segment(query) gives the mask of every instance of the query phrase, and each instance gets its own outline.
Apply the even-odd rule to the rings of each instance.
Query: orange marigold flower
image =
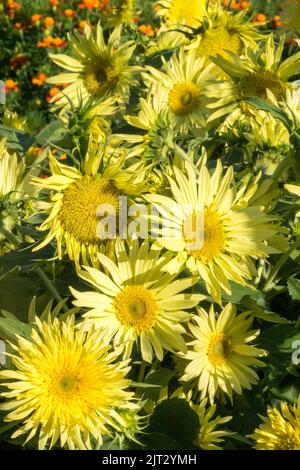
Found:
[[[5,88],[8,93],[12,91],[13,91],[17,92],[19,89],[18,83],[12,79],[9,79],[5,81]]]
[[[64,11],[64,15],[67,17],[74,17],[75,15],[75,11],[71,9],[65,9]]]
[[[83,2],[79,4],[79,8],[82,9],[89,9],[98,8],[99,6],[99,1],[97,0],[83,0]],[[100,0],[100,4],[101,3],[103,3],[101,0]]]
[[[59,0],[49,0],[49,3],[53,6],[58,6],[59,4]]]
[[[253,21],[256,22],[261,23],[265,23],[267,21],[267,17],[266,16],[264,13],[258,13],[254,16]]]
[[[155,34],[155,33],[151,25],[147,24],[143,24],[138,27],[138,30],[144,34],[149,37],[153,37]]]
[[[51,100],[51,99],[58,95],[60,93],[60,89],[58,87],[54,87],[50,89],[49,89],[46,99],[49,103]]]
[[[44,24],[46,27],[50,27],[54,26],[55,22],[54,18],[53,18],[49,16],[44,19]]]
[[[88,21],[86,20],[81,20],[78,25],[79,28],[84,29],[84,28],[88,23]]]
[[[245,9],[249,8],[250,3],[251,2],[244,0],[240,3],[240,9]]]
[[[17,29],[19,29],[17,30],[22,29],[22,24],[20,22],[16,22],[14,26],[16,30]]]
[[[273,22],[275,26],[276,27],[280,27],[284,25],[284,23],[285,22],[281,21],[281,16],[279,15],[275,15],[273,18]]]
[[[39,86],[42,86],[45,82],[48,77],[48,75],[42,72],[37,75],[37,76],[32,78],[32,84]]]
[[[34,24],[38,22],[42,17],[44,15],[40,14],[35,14],[33,15],[32,15],[31,19],[31,23]]]

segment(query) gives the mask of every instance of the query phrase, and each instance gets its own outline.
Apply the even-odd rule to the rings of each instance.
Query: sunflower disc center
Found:
[[[190,83],[180,83],[175,85],[172,89],[169,94],[169,105],[171,109],[176,115],[180,116],[184,116],[196,110],[198,106],[199,102],[199,89],[195,84],[191,82]]]
[[[206,209],[204,213],[203,234],[203,240],[199,239],[199,244],[203,243],[200,249],[187,250],[194,258],[204,262],[210,262],[220,254],[224,250],[225,244],[225,239],[224,228],[222,222],[217,214],[209,209]],[[192,237],[192,233],[196,232],[197,217],[201,217],[201,215],[194,212],[190,218],[185,221],[185,226],[191,227],[192,231],[190,236],[188,230],[185,234],[185,239],[188,244],[193,243],[196,247],[198,239]]]
[[[270,71],[258,70],[247,76],[241,80],[241,94],[248,97],[251,96],[256,96],[262,98],[267,99],[267,88],[271,91],[278,100],[285,96],[285,86],[277,75]]]
[[[209,344],[208,349],[208,358],[211,363],[216,366],[221,365],[227,362],[231,354],[232,349],[230,340],[227,336],[223,334],[217,334],[212,337]]]
[[[78,241],[87,244],[99,244],[99,238],[96,231],[101,218],[97,216],[97,209],[102,206],[117,213],[119,208],[119,192],[111,182],[105,178],[96,178],[88,176],[84,176],[73,183],[64,191],[61,208],[58,217],[65,231],[70,233]]]
[[[155,323],[157,312],[157,305],[153,293],[142,286],[127,286],[118,294],[113,304],[114,310],[118,319],[125,327],[130,328],[132,327],[139,333],[150,330]]]

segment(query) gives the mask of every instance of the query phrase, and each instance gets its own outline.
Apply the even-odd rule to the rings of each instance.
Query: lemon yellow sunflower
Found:
[[[86,332],[84,326],[74,327],[74,317],[70,317],[66,322],[61,322],[57,319],[42,322],[36,317],[36,326],[32,331],[31,337],[27,338],[19,336],[17,345],[12,345],[14,352],[11,357],[15,370],[0,370],[1,386],[9,390],[0,394],[6,401],[0,405],[1,411],[8,411],[5,420],[9,422],[15,422],[19,424],[11,438],[15,438],[25,435],[25,443],[37,436],[40,451],[58,445],[72,449],[92,449],[92,439],[98,446],[102,444],[102,436],[110,433],[124,423],[116,409],[130,407],[133,394],[127,390],[131,381],[125,378],[130,368],[126,362],[116,362],[117,354],[104,345],[99,332]]]
[[[255,449],[260,450],[300,450],[300,395],[295,404],[290,405],[285,402],[281,402],[279,408],[268,406],[267,417],[262,417],[263,423],[257,428],[252,436],[250,436],[255,442]]]

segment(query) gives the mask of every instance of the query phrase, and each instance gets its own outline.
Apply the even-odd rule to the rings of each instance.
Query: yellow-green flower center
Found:
[[[156,320],[157,312],[157,304],[154,296],[152,292],[142,286],[127,286],[118,294],[113,303],[113,308],[118,319],[125,327],[129,328],[133,327],[138,334],[144,331],[149,331],[153,326]]]
[[[208,358],[211,363],[215,366],[219,366],[229,361],[229,359],[232,351],[231,342],[230,340],[225,334],[221,333],[220,334],[216,334],[212,336],[208,346]]]
[[[58,391],[64,394],[66,394],[74,392],[76,390],[77,382],[76,378],[71,375],[64,375],[59,379],[58,384]]]
[[[169,105],[173,113],[179,116],[184,116],[196,110],[199,104],[199,95],[200,95],[198,87],[194,83],[190,82],[176,84],[169,93]]]
[[[71,184],[64,191],[61,206],[58,216],[63,229],[71,235],[78,241],[85,244],[95,244],[99,243],[99,236],[98,232],[100,219],[106,216],[111,212],[113,216],[118,213],[119,207],[119,192],[112,182],[103,177],[97,178],[89,176],[84,176]],[[97,215],[98,208],[103,208],[102,217]]]
[[[245,76],[241,81],[240,88],[242,96],[248,96],[246,97],[254,96],[266,99],[267,97],[267,88],[271,91],[278,100],[285,96],[286,91],[286,87],[277,74],[267,70],[258,70],[249,75]]]
[[[229,51],[238,55],[242,54],[244,47],[243,43],[240,38],[239,34],[235,31],[228,28],[224,26],[219,26],[214,28],[209,29],[204,32],[202,39],[197,49],[197,55],[200,57],[207,57],[211,56],[215,57],[218,55],[220,55],[227,59],[231,56],[226,52]]]
[[[203,237],[198,240],[193,234],[197,233],[197,217],[200,218],[202,214],[193,213],[191,217],[186,220],[185,225],[185,229],[187,225],[191,230],[191,235],[185,230],[185,239],[188,244],[193,243],[196,249],[187,250],[193,257],[205,263],[211,261],[218,256],[224,250],[225,244],[225,234],[223,224],[218,214],[209,209],[205,209],[203,217]],[[197,249],[197,242],[203,246],[199,249]]]
[[[119,73],[115,66],[108,60],[99,60],[98,63],[96,59],[95,63],[91,63],[87,66],[85,70],[84,81],[85,86],[89,92],[95,96],[100,97],[106,93],[112,91],[117,84],[119,77]]]

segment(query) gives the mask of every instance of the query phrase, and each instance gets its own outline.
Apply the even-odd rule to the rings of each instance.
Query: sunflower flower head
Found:
[[[207,58],[220,56],[229,59],[231,57],[228,52],[230,52],[240,56],[245,52],[245,48],[250,46],[255,49],[259,40],[264,38],[256,29],[256,23],[244,20],[248,11],[245,10],[235,14],[231,11],[225,10],[219,4],[215,7],[210,9],[206,12],[204,31],[195,38],[191,43],[189,48],[195,49],[197,56]]]
[[[286,249],[285,239],[280,234],[285,231],[273,217],[268,215],[264,205],[268,206],[269,202],[263,195],[268,191],[268,184],[263,184],[259,187],[258,180],[251,182],[246,180],[238,185],[235,181],[233,168],[229,167],[223,177],[222,162],[218,161],[215,171],[210,175],[204,159],[200,165],[200,172],[188,163],[186,172],[174,167],[173,177],[168,177],[172,197],[160,195],[145,195],[146,200],[161,214],[162,225],[155,230],[158,244],[177,254],[170,262],[167,269],[174,273],[184,263],[192,273],[201,275],[209,294],[220,304],[222,291],[231,293],[230,280],[243,285],[255,275],[256,270],[252,259],[265,258],[271,253]],[[260,200],[256,199],[255,193],[263,197]]]
[[[237,119],[248,109],[242,99],[252,97],[257,97],[262,99],[269,100],[269,93],[279,101],[285,98],[287,90],[291,88],[290,80],[299,71],[300,57],[300,52],[296,53],[287,59],[283,60],[282,57],[285,41],[285,35],[281,36],[278,46],[276,47],[273,35],[270,34],[263,47],[254,52],[251,48],[246,48],[245,58],[241,58],[237,55],[231,53],[231,61],[219,55],[211,60],[220,67],[227,76],[227,78],[218,82],[213,85],[208,85],[207,96],[214,101],[207,106],[213,111],[209,118],[212,121],[226,115],[233,116]]]
[[[58,65],[68,72],[49,78],[47,81],[52,84],[65,83],[69,85],[66,88],[52,99],[55,109],[61,108],[66,109],[70,109],[70,102],[76,108],[80,102],[86,103],[91,97],[95,99],[115,97],[116,101],[121,104],[127,102],[129,98],[130,85],[135,83],[133,76],[140,70],[139,67],[128,65],[133,54],[135,47],[132,40],[121,45],[121,26],[116,27],[111,33],[106,44],[104,38],[102,28],[99,22],[94,31],[86,24],[83,36],[77,31],[69,35],[69,40],[72,53],[71,57],[61,54],[56,55],[50,54],[51,59]]]
[[[267,417],[262,417],[263,423],[255,431],[251,438],[255,440],[255,449],[262,450],[300,450],[300,395],[297,401],[294,405],[289,405],[284,402],[280,402],[280,408],[273,407],[269,407],[267,413]]]
[[[157,95],[161,108],[166,108],[171,124],[180,131],[186,131],[191,127],[206,127],[205,117],[206,85],[217,76],[212,72],[213,64],[205,66],[203,58],[196,58],[193,51],[186,52],[181,48],[179,54],[174,54],[169,62],[164,61],[164,65],[163,70],[158,70],[152,67],[148,67],[148,73],[143,74],[144,81],[149,88],[150,95]]]
[[[265,365],[258,357],[267,355],[265,351],[248,344],[256,338],[259,332],[250,330],[252,319],[247,311],[237,315],[235,306],[228,303],[217,318],[212,305],[208,314],[204,309],[200,309],[190,326],[193,339],[190,343],[188,353],[184,356],[189,362],[182,377],[182,381],[194,381],[196,389],[201,393],[201,398],[208,396],[211,403],[215,401],[215,396],[221,392],[226,395],[232,400],[233,392],[241,394],[243,388],[251,389],[251,385],[256,384],[259,378],[254,369]]]
[[[42,322],[36,316],[36,327],[32,331],[31,338],[18,337],[18,344],[13,346],[15,353],[11,356],[16,370],[2,370],[0,374],[1,384],[10,390],[1,394],[9,400],[1,405],[1,409],[9,412],[6,417],[6,421],[19,421],[23,422],[13,434],[12,439],[27,434],[25,443],[37,436],[39,449],[51,448],[59,443],[62,448],[66,446],[70,449],[92,449],[91,437],[98,445],[102,445],[102,436],[110,434],[112,429],[118,428],[120,419],[117,408],[123,408],[130,405],[132,394],[126,390],[130,383],[125,377],[130,368],[123,362],[115,362],[117,355],[103,345],[103,340],[97,332],[86,332],[83,324],[77,328],[74,324],[74,317],[70,317],[66,322],[60,322],[57,318],[52,321]]]
[[[161,362],[164,355],[164,350],[173,351],[183,351],[187,349],[182,336],[185,332],[184,323],[189,319],[191,314],[186,311],[195,307],[204,296],[183,291],[187,290],[196,282],[198,278],[188,278],[175,280],[175,276],[171,276],[162,270],[167,261],[160,254],[160,250],[150,248],[149,243],[145,241],[140,245],[136,239],[131,242],[128,249],[123,241],[116,240],[116,262],[101,254],[98,255],[100,263],[107,270],[108,275],[93,268],[85,267],[85,271],[79,273],[80,277],[95,287],[97,291],[80,292],[72,289],[72,293],[76,299],[74,305],[89,308],[85,316],[91,326],[104,331],[108,341],[113,340],[114,346],[123,346],[125,355],[130,356],[134,342],[140,347],[142,357],[146,362],[151,362],[154,354]]]
[[[114,233],[110,233],[110,228],[102,227],[100,222],[106,217],[110,217],[117,223],[120,206],[120,196],[133,197],[147,190],[145,174],[145,168],[142,162],[138,162],[127,165],[125,153],[115,153],[114,157],[107,155],[101,147],[90,145],[81,168],[72,167],[60,162],[50,153],[49,161],[51,176],[47,178],[33,178],[32,182],[39,188],[49,192],[49,198],[47,208],[48,217],[40,227],[40,231],[48,231],[47,238],[34,250],[38,250],[56,238],[59,258],[62,257],[64,244],[69,257],[78,267],[81,260],[86,264],[98,265],[97,253],[105,244],[111,242],[117,235],[117,226]]]

